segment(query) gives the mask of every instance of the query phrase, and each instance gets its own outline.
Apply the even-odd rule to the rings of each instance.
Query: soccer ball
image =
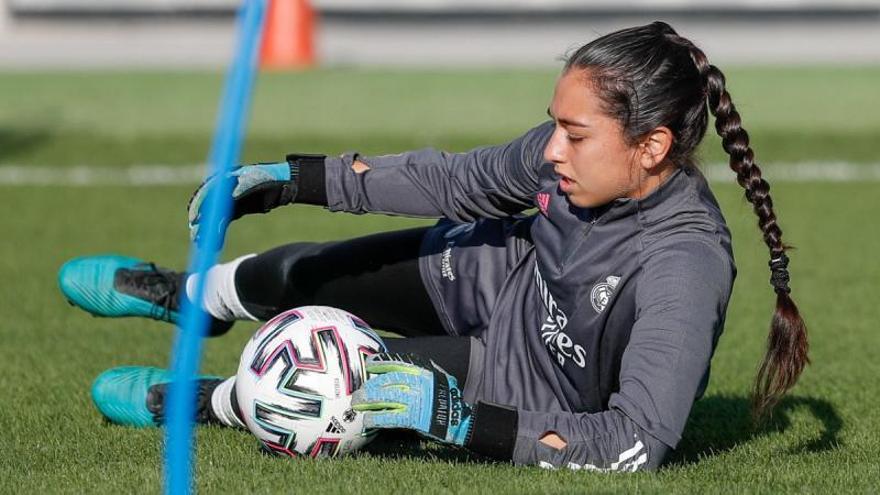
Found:
[[[351,409],[351,394],[366,381],[365,357],[386,350],[383,341],[367,324],[352,314],[336,308],[321,306],[306,306],[284,312],[263,325],[248,342],[242,354],[235,384],[235,391],[240,411],[248,428],[269,452],[292,456],[331,457],[354,451],[368,443],[375,435],[375,431],[364,431],[362,414]]]

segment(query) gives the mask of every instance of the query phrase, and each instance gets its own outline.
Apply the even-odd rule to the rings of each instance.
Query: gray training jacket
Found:
[[[558,187],[558,177],[542,155],[555,124],[546,122],[507,144],[476,149],[466,153],[449,153],[428,149],[373,158],[348,154],[324,161],[327,205],[333,211],[446,218],[459,224],[484,219],[504,219],[502,255],[492,257],[504,265],[502,270],[475,268],[463,251],[459,266],[448,260],[453,253],[438,250],[455,244],[458,232],[492,227],[458,228],[440,248],[428,246],[422,275],[450,333],[478,337],[464,395],[475,407],[475,427],[469,448],[525,464],[576,469],[632,471],[657,467],[679,441],[692,405],[707,386],[711,357],[721,332],[735,274],[729,232],[717,203],[700,171],[690,167],[676,171],[656,190],[641,200],[619,199],[601,208],[583,209],[572,206]],[[559,451],[538,441],[549,431],[564,437],[568,445]],[[372,168],[358,175],[350,168],[356,157]],[[540,212],[526,218],[516,214],[536,206]],[[474,322],[469,304],[484,314]]]

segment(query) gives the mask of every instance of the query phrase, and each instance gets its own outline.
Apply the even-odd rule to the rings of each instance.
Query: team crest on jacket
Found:
[[[597,313],[602,313],[610,300],[612,295],[620,280],[620,277],[616,276],[608,276],[605,281],[599,283],[594,286],[591,292],[590,297],[591,302],[594,309]]]

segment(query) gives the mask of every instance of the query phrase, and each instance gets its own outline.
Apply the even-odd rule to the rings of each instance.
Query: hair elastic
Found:
[[[770,267],[771,271],[770,283],[778,294],[785,293],[790,293],[790,289],[789,285],[790,277],[787,267],[788,267],[789,258],[783,253],[778,258],[772,259],[768,263]]]

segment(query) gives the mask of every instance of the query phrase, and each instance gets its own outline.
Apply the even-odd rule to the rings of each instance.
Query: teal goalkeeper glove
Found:
[[[265,213],[276,207],[292,202],[296,194],[296,178],[292,172],[292,165],[286,162],[282,163],[262,164],[236,167],[223,175],[212,175],[196,189],[188,205],[188,216],[191,239],[197,242],[207,226],[203,225],[205,205],[205,200],[213,190],[219,187],[221,181],[231,182],[228,189],[232,197],[232,208],[227,221],[233,221],[247,214]],[[222,239],[226,228],[226,222],[216,226]]]
[[[225,233],[227,223],[248,214],[265,213],[275,208],[291,203],[297,198],[300,165],[319,163],[323,166],[324,155],[292,154],[287,156],[287,162],[261,164],[237,167],[224,174],[211,176],[196,189],[188,205],[188,221],[192,240],[199,242],[200,232],[204,232],[204,202],[211,192],[227,181],[231,197],[232,208],[227,221],[212,227],[217,229],[222,238]]]
[[[368,429],[375,428],[402,428],[415,430],[430,438],[462,447],[468,439],[473,425],[472,409],[463,399],[455,378],[431,361],[412,354],[380,353],[370,357],[367,363],[366,372],[377,375],[367,380],[362,388],[353,393],[352,408],[364,413],[364,427]]]

